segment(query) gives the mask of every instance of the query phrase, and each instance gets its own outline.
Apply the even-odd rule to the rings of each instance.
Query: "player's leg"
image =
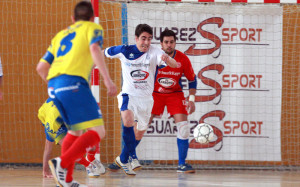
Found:
[[[134,114],[132,110],[131,101],[128,94],[124,93],[120,93],[117,97],[118,101],[118,107],[121,113],[122,123],[123,121],[122,128],[122,136],[124,143],[124,145],[121,154],[115,160],[115,164],[110,165],[109,168],[114,171],[119,167],[121,167],[125,174],[130,175],[136,175],[136,174],[131,168],[130,164],[128,163],[129,155],[129,151],[133,149],[134,149],[134,144],[135,140],[133,127],[134,123]]]
[[[122,127],[122,137],[124,142],[124,146],[120,155],[116,158],[115,163],[123,170],[125,174],[130,175],[136,175],[136,174],[132,169],[130,163],[128,162],[129,158],[129,152],[132,152],[135,148],[135,138],[133,126],[134,124],[134,115],[132,111],[127,108],[125,110],[123,107],[123,112],[121,109],[121,117],[123,122]]]
[[[136,159],[137,159],[136,150],[137,147],[141,141],[143,136],[146,131],[146,130],[141,131],[137,130],[137,124],[136,122],[134,126],[135,140],[135,148],[134,153],[133,151],[130,155],[131,158]]]
[[[192,167],[192,166],[186,163],[186,158],[188,153],[189,143],[190,128],[187,119],[187,115],[183,114],[175,114],[174,117],[175,122],[177,126],[177,138],[178,156],[179,158],[177,172],[192,173],[196,172],[195,171]]]
[[[89,147],[92,147],[99,143],[102,138],[103,138],[105,134],[104,125],[100,126],[99,125],[99,129],[95,128],[91,128],[86,132],[84,134],[80,135],[81,131],[69,131],[68,135],[67,135],[63,144],[62,154],[60,158],[61,158],[61,167],[63,168],[67,168],[68,172],[66,178],[66,182],[68,183],[72,181],[73,180],[72,175],[72,174],[74,167],[75,160],[76,160],[83,157]],[[70,147],[66,150],[65,143],[65,142],[69,137],[74,138],[75,141],[74,141]],[[102,133],[97,133],[100,131]]]
[[[97,151],[98,148],[99,150],[99,146],[98,145],[94,147],[87,151],[86,158],[86,160],[90,161],[88,162],[93,162],[95,159],[95,155]]]
[[[95,160],[96,146],[95,147],[89,150],[87,150],[87,158],[84,156],[80,158],[81,159],[76,161],[76,162],[82,165],[86,168],[87,174],[90,178],[95,178],[101,176],[99,175],[105,173],[105,169],[103,165],[97,160]],[[58,131],[55,140],[55,142],[59,142],[62,146],[63,139],[62,138],[66,136],[67,129],[66,129],[65,125],[62,125],[60,129]],[[64,147],[62,150],[62,154],[66,152],[76,139],[75,139],[71,141],[68,138],[65,144],[64,143]],[[72,181],[72,169],[69,170],[71,171],[67,173],[67,179],[68,181]],[[76,135],[75,138],[77,137]]]
[[[129,152],[133,152],[135,148],[135,143],[134,124],[134,115],[132,111],[130,110],[124,110],[126,111],[121,111],[121,115],[123,123],[122,127],[123,129],[122,137],[125,145],[120,156],[120,158],[123,163],[127,163],[129,158]]]
[[[145,98],[135,98],[135,103],[137,108],[138,108],[137,112],[135,112],[135,117],[137,120],[137,122],[135,126],[135,145],[134,150],[132,150],[129,154],[131,158],[130,160],[132,169],[135,171],[142,169],[142,167],[140,163],[136,154],[136,148],[140,142],[142,138],[148,127],[151,116],[151,112],[153,107],[153,99],[152,97],[149,97]]]
[[[133,170],[136,171],[142,168],[138,160],[136,152],[136,148],[139,144],[143,136],[146,131],[137,131],[137,123],[134,124],[135,143],[135,148],[130,154],[129,152],[127,148],[128,147],[124,147],[123,151],[128,152],[130,158],[129,161]],[[115,172],[119,170],[121,168],[115,163],[113,163],[109,165],[108,168],[110,171]]]
[[[195,171],[190,165],[186,163],[186,159],[188,151],[189,143],[190,128],[187,119],[187,112],[185,102],[186,104],[183,94],[172,94],[172,96],[167,100],[171,102],[167,103],[168,111],[174,119],[177,126],[177,138],[178,156],[179,158],[177,172],[192,173],[196,172]]]
[[[90,178],[96,178],[105,173],[105,168],[99,160],[95,159],[95,155],[97,151],[100,147],[98,146],[99,144],[100,143],[96,144],[97,145],[87,150],[87,156],[84,158],[90,163],[86,168],[87,173]],[[88,129],[88,131],[91,130],[97,132],[99,136],[103,139],[105,135],[105,130],[104,126],[96,126],[98,127],[93,127]]]
[[[93,178],[100,175],[105,174],[106,171],[104,165],[101,163],[100,158],[98,160],[95,156],[97,152],[98,154],[100,151],[100,144],[98,144],[98,145],[94,147],[87,151],[86,160],[91,163],[89,167],[93,169],[91,170],[93,174],[89,174],[92,175],[92,179]]]
[[[87,148],[97,145],[105,135],[105,130],[103,124],[102,116],[99,112],[100,110],[90,90],[87,82],[83,78],[64,75],[49,81],[49,88],[54,89],[50,96],[54,96],[56,98],[54,102],[62,115],[63,119],[68,125],[70,130],[65,139],[70,138],[70,142],[74,142],[68,146],[64,146],[65,140],[63,143],[64,151],[60,158],[52,159],[51,161],[56,171],[56,177],[61,185],[68,185],[73,182],[68,178],[66,178],[66,171],[70,172],[73,171],[75,160],[80,159],[86,152]],[[90,128],[97,126],[103,127],[95,130],[89,130],[85,133],[81,135],[81,131]],[[98,133],[98,129],[102,129]],[[59,106],[56,104],[59,103]]]
[[[88,176],[91,178],[99,177],[101,173],[102,174],[105,173],[105,169],[101,162],[97,160],[95,160],[95,155],[97,150],[97,146],[99,150],[99,143],[98,145],[91,149],[87,151],[87,157],[83,156],[80,160],[76,161],[78,163],[82,165],[86,168]],[[66,135],[68,130],[64,124],[52,123],[53,122],[49,123],[49,127],[55,131],[55,127],[60,126],[59,130],[57,130],[55,140],[55,142],[60,144],[61,146],[62,144],[63,140]],[[67,141],[63,150],[62,151],[66,152],[69,147],[71,146],[74,141],[67,140]],[[68,172],[67,177],[67,178],[72,176],[72,172]]]

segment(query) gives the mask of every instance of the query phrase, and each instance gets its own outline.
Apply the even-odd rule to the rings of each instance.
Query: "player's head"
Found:
[[[137,48],[142,52],[147,52],[149,49],[151,42],[151,41],[153,37],[153,31],[152,29],[149,25],[145,24],[138,24],[135,31],[135,37]]]
[[[82,1],[78,3],[77,3],[74,10],[74,18],[73,18],[75,22],[78,21],[82,20],[83,21],[92,21],[94,17],[94,15],[93,8],[91,3],[86,1]]]
[[[172,30],[166,29],[161,33],[160,38],[160,40],[162,48],[168,55],[172,55],[174,52],[176,44],[176,35]]]

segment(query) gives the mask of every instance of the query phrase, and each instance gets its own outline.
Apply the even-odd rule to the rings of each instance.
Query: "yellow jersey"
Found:
[[[65,136],[67,132],[67,128],[65,126],[62,118],[58,110],[54,104],[49,98],[40,108],[38,112],[38,117],[40,121],[41,121],[45,128],[46,139],[52,142],[55,141],[55,143],[57,143]]]
[[[60,75],[64,74],[83,77],[87,82],[93,65],[93,62],[89,46],[94,43],[98,42],[101,48],[103,43],[103,30],[102,26],[92,22],[88,21],[77,21],[66,29],[61,31],[52,39],[51,44],[48,48],[46,54],[42,57],[41,62],[45,62],[51,64],[51,66],[47,78],[49,80]]]

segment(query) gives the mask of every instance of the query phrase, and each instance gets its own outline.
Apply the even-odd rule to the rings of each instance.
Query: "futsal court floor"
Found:
[[[98,178],[88,178],[84,170],[75,170],[74,175],[74,179],[91,187],[100,187],[104,186],[111,187],[209,187],[213,186],[238,187],[295,187],[300,186],[300,171],[281,171],[259,170],[197,170],[195,174],[189,174],[177,173],[176,170],[144,170],[138,171],[135,177],[126,176],[122,171],[114,172],[107,171],[106,174],[102,175]],[[19,169],[5,168],[0,168],[0,186],[5,186],[13,187],[24,186],[33,187],[37,186],[41,187],[54,187],[55,183],[53,179],[42,178],[42,168],[23,168]]]

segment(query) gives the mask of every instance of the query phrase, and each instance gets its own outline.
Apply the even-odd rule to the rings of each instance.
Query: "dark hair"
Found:
[[[153,35],[153,31],[151,27],[147,24],[140,24],[136,26],[135,32],[135,36],[139,37],[143,32],[146,32],[150,34],[151,35]]]
[[[74,10],[74,15],[75,21],[83,20],[85,21],[89,21],[94,15],[93,8],[91,3],[86,1],[82,1],[78,3],[77,3]]]
[[[176,34],[174,33],[175,32],[166,28],[160,35],[160,42],[163,42],[164,37],[166,37],[173,36],[175,41],[176,41]]]

